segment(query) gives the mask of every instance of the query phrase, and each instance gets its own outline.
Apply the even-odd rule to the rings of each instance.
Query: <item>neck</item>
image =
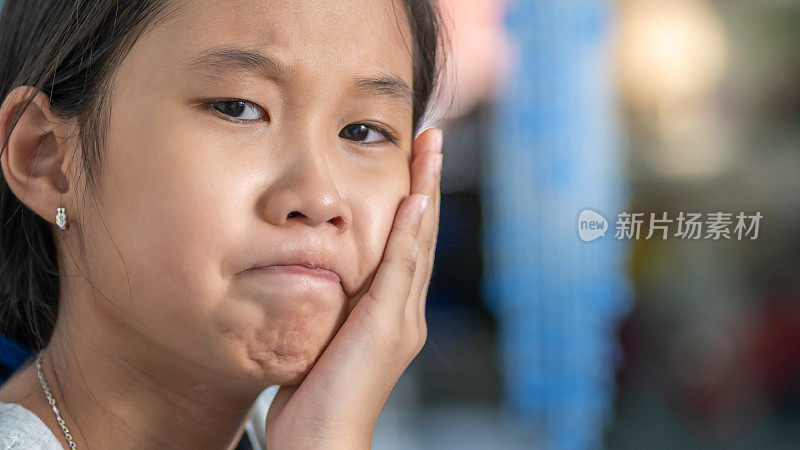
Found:
[[[78,448],[158,448],[233,449],[240,438],[251,408],[264,386],[249,385],[211,373],[165,350],[130,331],[118,341],[125,345],[116,345],[101,333],[92,333],[92,328],[81,325],[67,330],[62,326],[57,326],[44,354],[43,369],[60,412]],[[53,419],[50,423],[55,435],[63,439],[63,432]],[[38,397],[45,401],[40,387]]]

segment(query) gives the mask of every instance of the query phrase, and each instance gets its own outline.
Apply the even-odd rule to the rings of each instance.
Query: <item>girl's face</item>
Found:
[[[177,12],[159,23],[136,43],[114,74],[108,100],[110,104],[98,204],[80,208],[80,226],[85,237],[83,245],[86,270],[98,293],[68,277],[73,292],[65,293],[66,300],[91,302],[97,326],[131,331],[178,357],[218,373],[276,385],[300,382],[368,286],[380,261],[397,206],[408,193],[412,130],[412,64],[409,33],[401,2],[366,0],[309,1],[299,0],[208,0],[200,2],[177,2]],[[327,267],[341,280],[292,273],[246,270],[254,267],[306,263]]]

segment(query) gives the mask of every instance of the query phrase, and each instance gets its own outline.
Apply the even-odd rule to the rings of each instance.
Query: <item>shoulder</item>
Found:
[[[62,450],[63,448],[51,431],[34,413],[18,404],[0,402],[0,450],[17,449],[46,450]]]

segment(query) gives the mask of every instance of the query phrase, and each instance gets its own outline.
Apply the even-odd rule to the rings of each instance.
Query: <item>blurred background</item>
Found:
[[[375,448],[686,448],[800,448],[800,112],[800,0],[538,0],[534,1],[448,0],[455,69],[446,79],[453,90],[442,97],[445,137],[442,216],[435,273],[428,299],[429,340],[394,393],[380,422]],[[682,239],[670,224],[668,239],[646,238],[650,213],[676,218],[680,212],[763,215],[757,239]],[[618,212],[644,212],[643,232],[639,239],[615,239],[613,231],[591,243],[578,239],[577,214],[587,208],[603,213],[613,230]]]
[[[800,448],[800,115],[800,0],[442,0],[453,50],[438,108],[430,118],[445,129],[441,219],[435,270],[428,297],[429,341],[396,386],[379,420],[373,440],[375,449],[658,448]],[[757,239],[683,239],[671,224],[668,239],[646,238],[649,214],[674,218],[682,212],[763,215]],[[584,208],[600,212],[614,229],[619,212],[644,212],[645,221],[640,239],[617,239],[612,231],[590,243],[578,238],[578,215]],[[1,376],[7,376],[27,356],[27,351],[0,339]]]

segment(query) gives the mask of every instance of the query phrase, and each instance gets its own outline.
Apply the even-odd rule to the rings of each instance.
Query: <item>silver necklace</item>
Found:
[[[37,355],[36,362],[38,376],[47,399],[52,408],[52,409],[69,445],[72,450],[76,450],[76,446],[70,433],[55,404],[55,400],[51,394],[50,390],[43,373],[41,360],[43,352],[41,352]]]

